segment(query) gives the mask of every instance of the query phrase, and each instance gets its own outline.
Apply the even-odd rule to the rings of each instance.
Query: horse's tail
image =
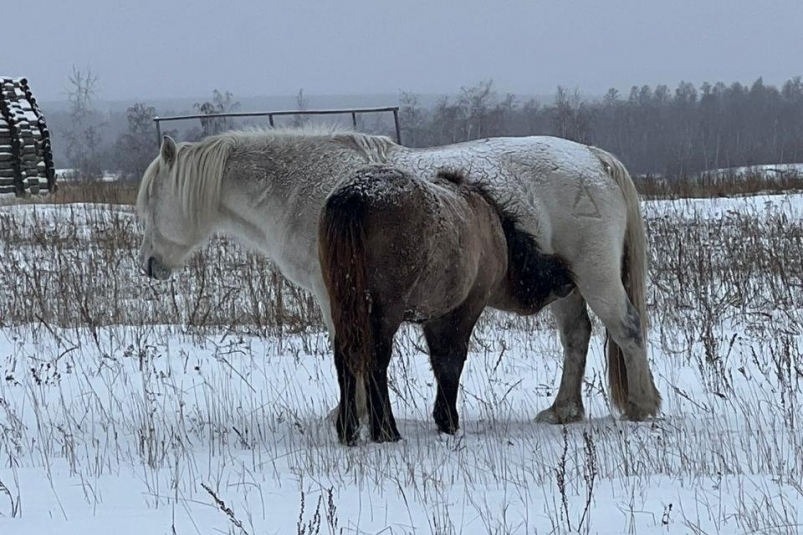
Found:
[[[646,232],[637,190],[629,173],[622,163],[613,155],[593,146],[592,151],[602,163],[606,170],[619,186],[623,193],[626,206],[626,226],[621,277],[629,299],[640,316],[641,337],[646,351],[648,322],[646,302],[646,281],[648,265]],[[621,350],[610,337],[609,333],[606,329],[606,352],[608,364],[608,378],[612,401],[615,407],[623,411],[627,405],[629,389],[624,357]]]
[[[370,366],[374,339],[371,296],[369,292],[365,248],[365,219],[367,212],[364,195],[352,188],[344,187],[335,190],[328,198],[322,210],[318,231],[319,260],[323,277],[329,296],[332,319],[335,333],[335,344],[345,358],[345,363],[354,374],[360,374]]]

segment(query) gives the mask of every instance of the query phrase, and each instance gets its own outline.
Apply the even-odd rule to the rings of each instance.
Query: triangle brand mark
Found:
[[[572,212],[575,216],[589,217],[592,218],[601,219],[601,215],[597,205],[589,191],[588,186],[583,182],[581,182],[578,188],[576,197],[573,205]]]

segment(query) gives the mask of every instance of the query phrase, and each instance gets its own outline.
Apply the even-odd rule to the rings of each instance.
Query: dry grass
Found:
[[[180,325],[199,334],[212,327],[250,334],[274,334],[279,331],[294,332],[322,324],[318,308],[311,296],[287,283],[263,256],[245,252],[235,244],[223,238],[216,239],[190,261],[188,268],[165,285],[150,281],[139,275],[136,257],[140,236],[133,210],[110,205],[68,204],[0,211],[0,247],[4,260],[0,265],[0,297],[4,313],[0,321],[2,325],[97,329],[108,325]]]
[[[758,169],[741,174],[731,173],[705,173],[696,177],[661,177],[650,175],[634,177],[637,188],[641,195],[646,199],[672,199],[713,198],[732,197],[770,193],[780,193],[796,191],[803,191],[803,173],[793,171],[789,171],[769,177]]]
[[[117,181],[83,180],[81,181],[61,181],[57,183],[57,187],[55,192],[42,195],[32,195],[22,198],[16,198],[12,196],[6,196],[0,200],[0,205],[27,204],[57,204],[88,203],[126,205],[135,205],[139,181]]]
[[[17,480],[17,466],[38,466],[57,495],[50,466],[60,462],[76,480],[93,508],[103,506],[94,489],[104,476],[135,466],[148,508],[175,507],[185,501],[205,501],[223,517],[230,533],[264,533],[274,496],[296,493],[295,509],[284,510],[300,534],[353,532],[341,494],[359,487],[377,500],[397,500],[403,517],[386,519],[392,533],[413,533],[403,527],[426,517],[418,532],[461,533],[466,508],[482,533],[597,533],[602,503],[616,508],[622,532],[636,533],[647,515],[658,529],[673,533],[794,533],[798,530],[803,470],[803,438],[799,432],[803,371],[799,345],[803,318],[803,216],[755,205],[709,218],[703,205],[682,201],[662,207],[646,203],[651,257],[649,300],[653,360],[670,416],[651,424],[629,426],[608,418],[603,372],[592,361],[600,361],[600,326],[596,322],[588,375],[583,387],[591,419],[582,425],[554,428],[533,425],[532,414],[551,400],[560,370],[560,348],[549,313],[527,319],[487,311],[476,332],[462,389],[465,435],[441,441],[430,430],[431,377],[415,330],[401,331],[392,368],[394,397],[406,441],[388,447],[340,448],[322,417],[334,400],[334,380],[318,307],[309,295],[286,282],[262,256],[249,254],[227,239],[214,240],[168,283],[154,283],[138,275],[135,260],[140,230],[131,209],[104,203],[0,208],[0,327],[15,339],[0,389],[0,456],[11,469],[0,485],[0,513],[19,515],[27,500]],[[675,497],[657,506],[647,496],[668,483],[692,489],[693,503]],[[785,495],[766,485],[771,480],[785,486]]]

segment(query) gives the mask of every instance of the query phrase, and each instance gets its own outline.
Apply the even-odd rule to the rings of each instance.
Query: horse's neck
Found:
[[[302,287],[309,288],[319,279],[316,240],[318,214],[326,197],[341,173],[330,165],[318,167],[310,166],[311,154],[283,147],[275,152],[263,150],[237,155],[229,161],[223,180],[221,200],[219,229],[266,255],[277,265],[283,274]]]

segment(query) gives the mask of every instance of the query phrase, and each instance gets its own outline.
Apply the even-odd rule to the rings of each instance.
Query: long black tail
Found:
[[[347,365],[354,374],[360,374],[370,368],[374,341],[373,324],[371,316],[372,303],[367,274],[365,248],[366,241],[365,220],[367,209],[364,198],[359,191],[346,187],[332,193],[326,202],[321,215],[318,232],[319,259],[323,277],[329,296],[332,318],[335,330],[335,342],[345,358]]]

